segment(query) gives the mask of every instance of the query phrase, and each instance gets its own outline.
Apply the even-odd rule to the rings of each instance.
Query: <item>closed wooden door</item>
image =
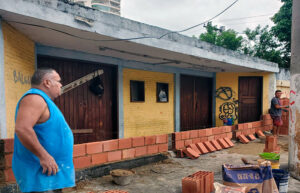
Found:
[[[38,67],[47,67],[55,69],[60,75],[62,79],[62,84],[65,85],[86,75],[99,69],[103,69],[104,73],[100,76],[103,83],[104,91],[103,95],[100,97],[92,93],[89,88],[91,81],[85,83],[58,97],[54,101],[62,112],[71,129],[73,130],[75,144],[106,140],[116,138],[118,137],[117,128],[117,116],[116,85],[116,69],[106,65],[80,61],[48,57],[42,56],[38,56]]]
[[[256,121],[260,120],[260,117],[262,113],[262,77],[239,77],[239,113],[238,119],[240,124],[241,123]]]
[[[190,76],[182,75],[181,78],[181,86],[180,84],[181,89],[180,96],[181,100],[180,109],[180,126],[182,131],[187,130],[199,129],[203,128],[212,127],[212,79],[208,78]]]

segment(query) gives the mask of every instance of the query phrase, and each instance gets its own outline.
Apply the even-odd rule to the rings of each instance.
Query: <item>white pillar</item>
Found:
[[[291,50],[291,81],[290,104],[290,118],[289,122],[290,126],[289,133],[289,168],[292,176],[300,180],[300,53],[300,10],[300,0],[293,0],[292,21],[292,36],[291,41],[292,39]]]

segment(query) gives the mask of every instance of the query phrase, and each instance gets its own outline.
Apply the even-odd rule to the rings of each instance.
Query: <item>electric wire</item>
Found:
[[[73,37],[85,40],[103,42],[111,42],[122,41],[126,41],[142,39],[160,39],[167,35],[174,33],[179,33],[184,32],[197,27],[211,21],[216,18],[222,14],[230,8],[240,0],[235,0],[234,2],[227,7],[222,11],[213,17],[205,21],[193,26],[187,28],[179,31],[171,31],[164,34],[159,37],[144,36],[140,37],[129,38],[110,40],[103,40],[86,38],[75,35],[72,34],[64,31],[58,30],[57,29],[41,25],[28,23],[10,20],[5,20],[8,22],[16,23],[26,25],[32,26],[49,29],[54,31],[62,33]]]

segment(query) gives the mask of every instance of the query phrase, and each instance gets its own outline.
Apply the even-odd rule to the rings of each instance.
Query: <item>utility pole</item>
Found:
[[[292,176],[300,181],[300,53],[300,10],[300,0],[293,0],[292,15],[292,21],[291,56],[291,65],[290,69],[291,75],[291,81],[290,102],[289,133],[289,169]]]

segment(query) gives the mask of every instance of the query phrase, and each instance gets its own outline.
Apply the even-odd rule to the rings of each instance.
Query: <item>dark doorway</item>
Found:
[[[106,65],[82,61],[72,60],[42,56],[38,56],[38,67],[49,67],[55,69],[60,75],[62,79],[62,84],[65,85],[82,77],[99,69],[103,69],[104,73],[100,76],[104,89],[103,95],[99,97],[90,91],[89,86],[93,80],[91,80],[77,87],[55,99],[55,103],[59,107],[70,127],[73,131],[75,144],[106,140],[116,138],[118,137],[117,122],[117,99],[116,94],[117,72],[116,68]]]
[[[238,119],[240,124],[241,123],[256,121],[260,120],[260,117],[262,113],[262,77],[239,77],[239,114]]]
[[[181,87],[180,96],[180,123],[181,131],[197,129],[212,127],[212,82],[213,82],[211,78],[198,77],[183,75],[181,77],[181,82],[180,89]]]

